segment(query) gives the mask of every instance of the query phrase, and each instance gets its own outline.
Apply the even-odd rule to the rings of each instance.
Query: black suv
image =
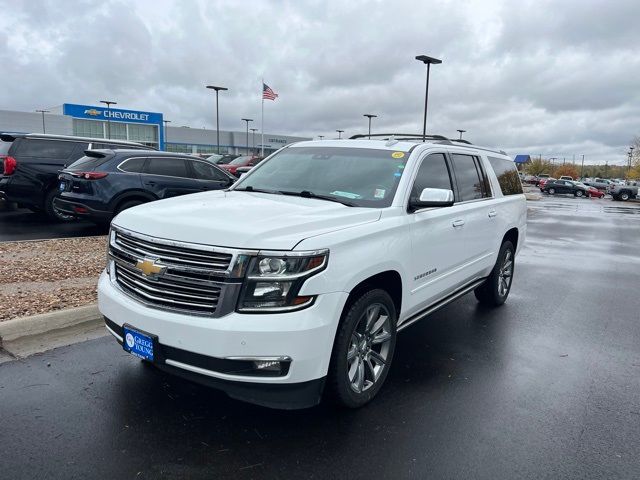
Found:
[[[58,185],[59,197],[55,199],[55,208],[68,215],[87,219],[99,224],[107,224],[116,214],[130,207],[151,201],[192,193],[228,188],[237,179],[210,162],[188,155],[164,152],[144,152],[133,150],[105,150],[86,150],[86,155],[61,172]]]
[[[0,197],[35,211],[43,211],[53,220],[64,221],[72,218],[54,208],[53,202],[58,193],[57,177],[60,170],[76,161],[84,155],[85,150],[104,148],[123,148],[147,150],[155,150],[140,144],[124,141],[55,135],[37,134],[0,134],[0,140],[12,143],[3,159],[3,176],[0,180]]]

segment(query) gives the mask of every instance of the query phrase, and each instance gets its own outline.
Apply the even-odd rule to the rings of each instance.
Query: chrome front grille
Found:
[[[232,265],[243,264],[242,257],[215,247],[160,239],[114,228],[110,234],[109,247],[111,266],[110,278],[127,295],[151,307],[207,316],[219,316],[226,313],[220,306],[224,303],[224,309],[234,308],[236,300],[229,298],[223,303],[223,297],[226,291],[228,298],[237,294],[241,284],[232,278]],[[159,268],[160,273],[144,272],[140,265],[144,262]]]
[[[162,240],[156,239],[152,241],[138,237],[116,230],[114,241],[115,246],[125,254],[135,258],[154,258],[170,269],[186,271],[202,270],[203,274],[224,274],[228,269],[233,256],[227,253],[219,253],[214,251],[209,247],[192,244],[188,247],[176,246],[176,242],[158,243]]]
[[[131,268],[119,262],[114,265],[116,281],[123,290],[131,296],[149,304],[163,308],[181,310],[200,314],[211,315],[215,313],[221,293],[221,286],[188,283],[183,281],[179,281],[169,275],[157,278],[147,277],[135,268]]]

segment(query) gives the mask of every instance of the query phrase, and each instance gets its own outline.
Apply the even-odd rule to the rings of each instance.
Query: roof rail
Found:
[[[461,139],[451,139],[452,142],[462,143],[466,144],[473,145],[472,143],[467,140]]]
[[[360,134],[352,135],[349,139],[357,139],[373,137],[400,137],[406,140],[408,139],[413,140],[421,140],[425,139],[430,140],[446,141],[450,141],[450,139],[444,136],[440,135],[425,135],[413,133],[412,134],[394,133],[380,133],[376,134]]]

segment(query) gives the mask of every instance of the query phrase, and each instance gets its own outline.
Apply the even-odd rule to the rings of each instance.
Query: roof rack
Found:
[[[450,141],[447,137],[440,135],[425,135],[413,133],[409,134],[397,133],[379,133],[375,134],[360,134],[352,135],[349,139],[357,139],[373,137],[393,137],[397,138],[400,137],[405,140],[409,139],[414,140],[424,140],[422,139],[445,141]]]
[[[494,148],[482,147],[473,144],[467,140],[461,139],[451,139],[441,135],[427,135],[417,134],[387,133],[383,133],[381,134],[360,134],[352,135],[349,139],[359,139],[373,137],[393,138],[397,140],[410,140],[423,141],[423,139],[436,141],[437,143],[454,145],[455,143],[469,145],[476,149],[507,155],[505,151]]]

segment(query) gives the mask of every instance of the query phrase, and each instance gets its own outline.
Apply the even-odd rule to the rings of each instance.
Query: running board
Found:
[[[431,314],[473,290],[484,282],[487,278],[481,278],[470,283],[441,300],[433,304],[422,311],[409,318],[406,322],[401,324],[397,329],[398,332],[403,330],[407,327]]]

